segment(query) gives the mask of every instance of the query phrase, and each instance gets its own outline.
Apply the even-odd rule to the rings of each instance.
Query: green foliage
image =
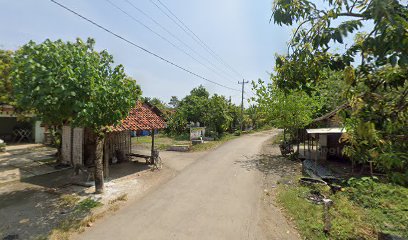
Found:
[[[334,71],[327,68],[322,70],[319,77],[318,81],[317,81],[314,89],[314,93],[319,96],[322,104],[321,110],[316,114],[320,116],[324,114],[332,111],[338,107],[342,105],[348,101],[347,97],[347,93],[349,86],[345,81],[345,77],[346,73],[342,71]]]
[[[157,98],[144,97],[143,100],[145,102],[151,105],[156,107],[163,112],[163,110],[164,112],[167,108],[164,102]]]
[[[169,114],[167,123],[168,125],[168,129],[171,134],[180,134],[185,133],[188,129],[187,125],[191,122],[195,123],[199,122],[202,126],[206,126],[208,133],[212,131],[216,132],[217,134],[221,134],[230,129],[231,129],[233,124],[238,121],[238,113],[237,107],[224,97],[216,94],[211,97],[209,93],[201,84],[199,87],[195,88],[184,98],[178,103],[178,106],[173,113]]]
[[[250,126],[254,129],[260,130],[267,126],[267,122],[265,114],[261,110],[257,105],[255,105],[251,104],[246,110],[245,108],[244,117],[244,125],[246,126]]]
[[[286,92],[278,88],[272,83],[266,85],[262,80],[258,80],[258,83],[252,82],[253,88],[256,92],[256,97],[252,99],[257,103],[258,110],[261,111],[269,123],[274,127],[289,130],[290,133],[294,134],[296,130],[305,126],[310,123],[317,112],[320,111],[322,103],[319,97],[314,95],[311,96],[302,91],[296,90],[291,90]]]
[[[130,108],[134,106],[138,97],[141,93],[140,89],[134,80],[126,76],[122,65],[113,66],[113,57],[106,51],[98,52],[94,50],[94,39],[89,39],[85,42],[78,38],[76,42],[64,42],[60,40],[55,41],[47,40],[39,45],[32,41],[20,48],[15,54],[14,81],[15,94],[18,105],[27,109],[34,109],[44,122],[55,125],[71,123],[77,126],[88,127],[98,131],[104,127],[114,125],[128,114]]]
[[[288,45],[288,54],[276,58],[276,86],[286,92],[300,89],[310,95],[317,91],[319,95],[331,102],[322,108],[324,113],[338,100],[346,98],[351,108],[346,116],[345,123],[348,132],[344,139],[348,144],[344,153],[357,162],[364,163],[372,161],[377,169],[387,173],[390,180],[402,184],[408,185],[407,125],[408,121],[408,82],[408,37],[407,33],[408,19],[408,7],[398,0],[370,0],[366,1],[354,0],[337,1],[333,0],[320,1],[320,4],[307,0],[288,1],[284,0],[275,0],[273,8],[273,21],[280,25],[297,25],[293,36]],[[340,83],[341,95],[333,93],[328,87],[330,83]],[[345,50],[339,54],[338,48]]]
[[[228,101],[224,96],[220,96],[216,94],[209,99],[209,109],[207,110],[210,114],[207,115],[207,120],[206,118],[207,125],[211,131],[212,128],[215,131],[220,134],[226,131],[227,131],[232,120],[232,116],[229,115],[229,107],[230,103]]]
[[[279,204],[284,207],[288,214],[293,220],[304,239],[369,239],[376,239],[376,237],[373,233],[373,228],[366,214],[362,208],[355,206],[344,196],[340,195],[330,196],[330,198],[334,203],[330,211],[330,215],[332,220],[332,227],[329,235],[326,235],[323,231],[323,209],[322,205],[317,205],[305,200],[310,195],[312,190],[309,188],[296,185],[280,185],[278,188],[277,199]]]
[[[102,206],[102,203],[101,203],[90,198],[87,198],[81,201],[77,204],[76,209],[79,211],[86,212],[91,210],[92,209],[97,207]]]
[[[12,83],[11,74],[13,63],[13,52],[11,51],[0,50],[0,103],[12,104],[13,103],[12,90]]]
[[[180,102],[180,100],[176,97],[178,96],[172,96],[168,104],[173,108],[177,108]]]
[[[349,187],[345,193],[348,198],[356,204],[366,210],[371,221],[375,227],[376,231],[380,231],[397,235],[403,237],[408,237],[408,230],[407,226],[408,218],[408,188],[390,184],[381,183],[375,178],[364,177],[360,179],[355,179],[353,178],[348,180]]]

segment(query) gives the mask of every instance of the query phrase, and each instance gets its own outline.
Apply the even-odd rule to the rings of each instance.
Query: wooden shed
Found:
[[[166,123],[160,110],[153,106],[139,101],[134,108],[131,109],[128,116],[124,119],[116,126],[112,126],[111,131],[105,135],[104,154],[105,177],[109,174],[108,165],[115,159],[119,161],[127,161],[128,157],[131,152],[131,131],[142,131],[147,130],[152,132],[152,154],[154,150],[154,132],[157,130],[166,128]],[[87,148],[89,142],[93,140],[92,132],[83,128],[72,128],[69,126],[64,126],[62,130],[62,153],[63,163],[74,166],[81,165],[89,166],[94,164],[88,161],[90,152]]]

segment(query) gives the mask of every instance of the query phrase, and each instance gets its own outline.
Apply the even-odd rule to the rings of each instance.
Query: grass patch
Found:
[[[75,207],[78,202],[79,202],[80,198],[78,196],[70,194],[64,194],[60,197],[59,202],[59,206],[62,207],[71,208]]]
[[[209,141],[204,144],[198,144],[191,147],[190,151],[204,151],[209,150],[215,148],[224,143],[245,134],[249,134],[261,131],[272,129],[271,127],[267,127],[255,130],[239,132],[239,134],[234,134],[226,133],[221,136],[218,140]],[[158,150],[167,150],[170,146],[177,145],[191,145],[191,141],[189,141],[189,135],[185,134],[178,136],[170,136],[162,134],[157,134],[159,135],[155,135],[155,144]],[[136,137],[132,138],[132,145],[139,145],[144,147],[147,149],[151,149],[151,136],[145,136],[141,137]]]
[[[170,137],[163,134],[157,134],[159,135],[155,135],[155,143],[156,147],[160,150],[165,150],[169,148],[170,146],[175,145],[183,145],[190,144],[190,141],[184,139],[185,136],[174,137]],[[142,146],[147,149],[151,149],[151,143],[152,141],[151,136],[144,136],[140,137],[136,137],[132,138],[132,144],[134,145],[138,145]]]
[[[47,239],[56,240],[62,240],[69,239],[71,231],[76,231],[82,229],[88,225],[90,221],[95,221],[97,215],[90,214],[91,210],[102,205],[103,204],[90,198],[87,198],[81,201],[78,196],[66,194],[61,196],[59,206],[67,208],[72,209],[68,216],[54,229],[50,233]]]
[[[78,203],[76,207],[78,211],[87,212],[94,208],[101,206],[103,204],[90,198],[86,198]]]
[[[297,184],[291,185],[286,185],[280,184],[277,189],[277,202],[284,208],[288,215],[294,222],[302,235],[306,239],[377,239],[378,232],[382,232],[408,238],[408,189],[401,186],[397,186],[386,183],[381,183],[369,178],[363,178],[361,179],[351,179],[344,185],[344,190],[332,195],[328,189],[319,189],[301,186]],[[323,209],[322,205],[317,205],[305,200],[312,191],[317,191],[334,201],[334,204],[330,211],[332,222],[332,228],[329,237],[323,233]]]
[[[219,140],[211,141],[209,141],[203,144],[199,144],[195,145],[192,146],[190,151],[204,151],[208,150],[213,149],[226,142],[234,139],[240,137],[230,134],[224,134]]]
[[[339,195],[330,196],[334,203],[330,213],[332,221],[332,226],[330,235],[326,235],[323,231],[323,206],[314,204],[306,200],[307,195],[311,192],[310,188],[297,185],[280,185],[278,188],[277,199],[278,203],[285,208],[286,212],[294,222],[302,236],[306,239],[314,239],[318,240],[333,239],[376,239],[372,226],[367,222],[368,218],[362,209],[351,204],[346,197]]]
[[[387,183],[381,183],[375,178],[364,177],[360,179],[355,179],[353,178],[348,181],[349,186],[344,193],[354,204],[359,206],[366,211],[376,231],[379,231],[392,234],[403,237],[408,238],[408,188]]]

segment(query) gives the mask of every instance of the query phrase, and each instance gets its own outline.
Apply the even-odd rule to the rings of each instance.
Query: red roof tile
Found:
[[[113,131],[121,131],[128,130],[132,131],[143,130],[162,129],[166,128],[166,123],[164,119],[160,116],[156,114],[154,110],[148,105],[139,101],[134,108],[130,111],[128,116],[119,124],[113,128]]]

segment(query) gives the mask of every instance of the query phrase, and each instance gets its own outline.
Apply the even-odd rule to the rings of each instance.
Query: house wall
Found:
[[[34,128],[34,132],[33,130],[34,135],[34,139],[35,143],[44,143],[44,134],[45,130],[44,127],[41,127],[42,122],[40,121],[35,121]]]
[[[83,148],[84,144],[84,128],[71,128],[71,126],[62,126],[62,146],[61,150],[62,158],[62,163],[67,164],[74,166],[79,165],[83,165],[83,158],[84,152]]]
[[[62,129],[62,144],[61,149],[62,163],[71,165],[72,164],[71,159],[71,152],[72,140],[72,136],[71,127],[69,126],[63,126]]]
[[[131,135],[130,131],[122,131],[120,132],[113,132],[106,135],[105,142],[105,150],[104,154],[107,154],[106,158],[110,161],[112,161],[113,156],[117,156],[116,157],[120,162],[120,160],[127,161],[128,159],[128,154],[131,153]],[[118,156],[119,153],[122,156]],[[124,158],[125,159],[120,159],[120,158]]]
[[[84,129],[82,128],[74,128],[72,134],[73,141],[72,142],[72,163],[74,166],[79,165],[84,165],[83,161],[84,137]]]

